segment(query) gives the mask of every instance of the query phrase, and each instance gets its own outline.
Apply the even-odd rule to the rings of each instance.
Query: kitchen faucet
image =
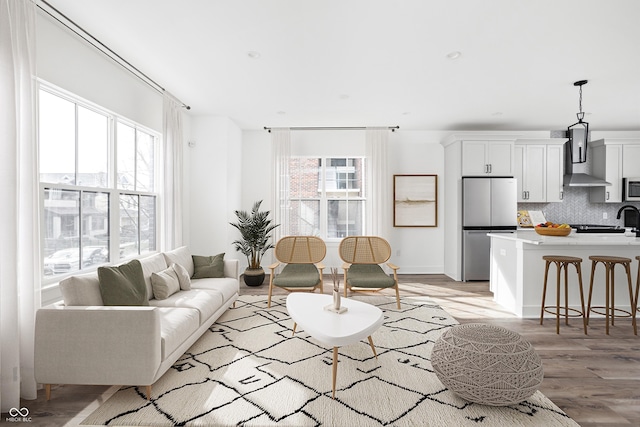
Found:
[[[636,219],[637,219],[636,224],[636,230],[635,228],[636,237],[640,237],[640,211],[637,207],[630,205],[623,205],[619,210],[617,214],[617,219],[620,219],[623,211],[628,209],[636,211],[637,214]]]

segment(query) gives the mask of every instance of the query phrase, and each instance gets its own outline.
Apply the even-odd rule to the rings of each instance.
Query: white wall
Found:
[[[55,21],[40,10],[37,17],[37,69],[38,77],[63,89],[159,132],[162,132],[162,94],[142,81]]]
[[[186,148],[187,166],[185,172],[189,186],[187,190],[190,205],[184,219],[188,224],[188,238],[185,239],[193,254],[204,255],[214,255],[225,251],[225,258],[240,258],[230,243],[237,238],[234,228],[228,224],[235,220],[234,210],[239,208],[241,203],[242,173],[241,131],[234,122],[227,118],[208,116],[192,116],[189,141],[194,145]]]
[[[393,181],[393,174],[438,174],[438,226],[433,228],[395,228],[390,224],[390,243],[393,249],[391,261],[401,267],[400,273],[409,274],[430,274],[442,273],[444,268],[443,245],[444,204],[443,197],[444,149],[440,144],[443,134],[439,132],[401,131],[393,132],[390,139],[389,160],[389,181]],[[272,210],[270,133],[263,131],[242,131],[243,155],[243,166],[242,203],[244,208],[248,208],[255,200],[263,200],[263,209]],[[346,155],[359,156],[365,154],[365,133],[354,131],[293,131],[292,136],[292,155]],[[324,263],[328,267],[338,267],[342,264],[337,254],[337,244],[327,243],[328,251]],[[389,206],[392,207],[393,200],[389,200]],[[260,171],[256,175],[251,171]],[[264,259],[272,260],[270,256]]]

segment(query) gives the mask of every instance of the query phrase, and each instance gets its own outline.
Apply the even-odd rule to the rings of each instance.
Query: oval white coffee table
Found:
[[[339,314],[323,309],[328,305],[333,303],[333,297],[330,295],[306,293],[292,293],[287,297],[286,306],[289,314],[294,322],[293,333],[298,324],[311,336],[321,342],[333,347],[332,380],[332,397],[335,398],[335,393],[337,373],[338,347],[355,343],[367,337],[376,359],[377,355],[371,336],[383,323],[383,315],[381,310],[375,306],[351,299],[341,298],[341,306],[349,308],[346,312]]]

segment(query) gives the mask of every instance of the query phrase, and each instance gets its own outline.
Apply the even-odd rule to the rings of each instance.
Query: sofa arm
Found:
[[[229,278],[233,278],[239,281],[239,260],[235,259],[225,259],[224,262],[224,276]]]
[[[35,373],[36,381],[46,384],[151,385],[161,362],[161,333],[159,311],[154,307],[66,306],[57,304],[39,309],[36,314],[35,337]]]

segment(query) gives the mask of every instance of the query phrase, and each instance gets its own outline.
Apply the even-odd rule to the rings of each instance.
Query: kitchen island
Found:
[[[579,257],[583,259],[582,270],[585,305],[587,304],[591,267],[591,262],[588,257],[594,255],[620,256],[632,259],[632,279],[634,292],[638,265],[635,257],[640,255],[640,238],[622,234],[580,234],[573,231],[565,237],[539,235],[533,230],[519,230],[514,233],[506,234],[502,233],[488,234],[491,240],[490,288],[494,295],[494,300],[508,310],[520,317],[540,317],[545,264],[542,255],[558,255]],[[617,267],[615,273],[616,290],[615,295],[616,307],[629,309],[629,299],[626,275],[621,267]],[[605,302],[605,281],[604,266],[598,265],[595,275],[592,306],[603,306]],[[569,306],[576,309],[580,307],[577,275],[572,267],[569,270]],[[555,305],[555,291],[556,271],[553,265],[549,268],[549,275],[546,305]]]

